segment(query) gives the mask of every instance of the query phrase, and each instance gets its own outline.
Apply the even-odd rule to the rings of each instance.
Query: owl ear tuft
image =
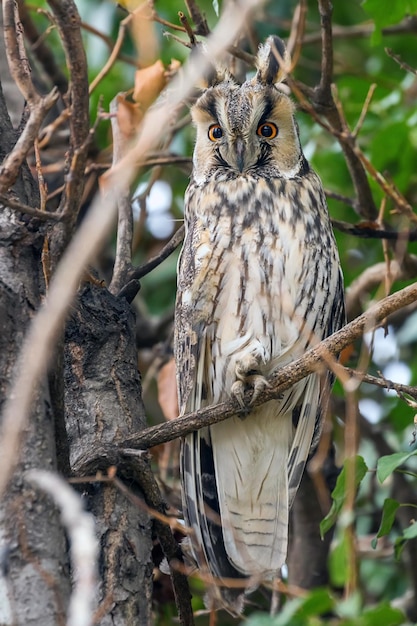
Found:
[[[256,64],[258,69],[256,76],[256,80],[266,85],[273,85],[280,82],[285,78],[287,67],[289,64],[290,58],[284,43],[278,36],[270,36],[263,45],[259,47]]]
[[[223,82],[236,82],[236,81],[232,74],[228,69],[226,64],[219,62],[215,64],[210,61],[207,69],[200,81],[198,85],[200,89],[204,90],[210,87],[214,87]],[[203,43],[200,43],[191,50],[191,55],[196,54],[196,50],[200,51],[208,58],[206,47]]]

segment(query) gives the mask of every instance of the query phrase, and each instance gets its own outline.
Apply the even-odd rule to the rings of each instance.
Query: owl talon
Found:
[[[240,407],[243,409],[253,404],[265,388],[269,387],[270,385],[263,375],[259,371],[259,362],[253,355],[249,355],[247,358],[239,360],[236,364],[235,374],[237,379],[233,384],[231,390],[231,394],[237,401]],[[253,393],[249,402],[245,401],[245,392],[249,388],[253,388]]]
[[[249,384],[253,387],[253,394],[250,401],[250,405],[252,405],[262,392],[267,388],[271,386],[269,382],[263,376],[258,374],[250,377],[248,379]]]
[[[244,396],[245,392],[245,384],[240,380],[236,380],[233,384],[231,388],[231,393],[232,397],[236,400],[242,410],[247,410],[247,407]]]

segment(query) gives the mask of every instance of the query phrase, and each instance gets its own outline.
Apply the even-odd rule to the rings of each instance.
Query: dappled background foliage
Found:
[[[288,84],[299,107],[297,118],[305,154],[323,181],[338,244],[345,279],[348,319],[354,318],[376,301],[414,281],[417,274],[417,219],[411,208],[417,204],[417,58],[416,54],[417,0],[396,0],[389,5],[372,0],[333,3],[333,39],[319,15],[331,16],[327,2],[278,0],[264,3],[238,42],[249,63],[234,59],[232,70],[251,73],[250,58],[267,35],[296,36],[293,51],[295,62]],[[417,502],[414,458],[417,368],[417,307],[414,303],[395,313],[384,325],[342,353],[342,364],[365,375],[342,377],[336,382],[327,431],[334,438],[337,464],[344,467],[335,490],[333,508],[322,527],[323,532],[336,525],[329,561],[329,588],[305,592],[294,588],[280,595],[283,611],[274,618],[256,611],[267,610],[268,601],[261,594],[247,610],[249,626],[300,626],[327,623],[338,625],[406,624],[417,621],[417,528],[414,519]],[[181,0],[155,0],[147,26],[154,29],[154,50],[145,49],[131,24],[130,14],[109,1],[78,0],[91,83],[90,116],[94,134],[89,152],[88,181],[83,200],[82,220],[102,177],[112,164],[111,102],[119,95],[117,124],[126,142],[139,126],[143,112],[188,57],[193,42],[186,30],[195,26]],[[162,147],[147,157],[131,188],[134,221],[132,265],[141,267],[160,252],[182,224],[183,197],[190,172],[194,136],[186,105],[165,129]],[[172,326],[176,286],[177,250],[140,279],[140,289],[133,303],[137,316],[137,341],[148,425],[175,418],[175,385],[171,356]],[[153,464],[174,516],[180,506],[177,445],[170,443],[153,450]],[[50,22],[43,3],[38,0],[25,9],[47,45],[52,49],[62,76],[66,76],[65,61],[54,29],[48,30]],[[41,155],[50,195],[62,185],[57,161],[65,159],[65,137],[43,148]],[[165,576],[155,570],[155,623],[170,624],[176,611],[171,590]],[[116,251],[116,231],[94,263],[99,279],[109,283]],[[199,41],[216,25],[223,2],[200,0],[195,3],[206,20],[196,36]],[[314,100],[328,67],[323,67],[322,32],[333,51],[333,76],[327,75],[327,100]],[[197,624],[208,624],[209,617],[204,615],[203,584],[196,576],[191,582]],[[343,146],[348,145],[366,174],[362,183],[351,176]],[[101,75],[117,40],[121,44],[115,62]],[[231,618],[219,613],[217,624],[233,623]],[[154,73],[140,74],[152,65]]]

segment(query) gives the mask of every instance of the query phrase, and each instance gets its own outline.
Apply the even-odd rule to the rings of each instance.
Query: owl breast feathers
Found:
[[[278,576],[287,554],[289,512],[307,460],[316,447],[331,383],[329,375],[311,374],[277,399],[255,408],[244,407],[244,391],[251,387],[256,398],[267,384],[268,375],[299,357],[311,346],[341,327],[344,319],[343,287],[339,261],[320,178],[310,169],[301,149],[292,101],[275,86],[281,70],[277,58],[286,55],[281,40],[272,36],[259,51],[257,76],[241,85],[226,75],[203,93],[191,111],[197,131],[193,172],[185,200],[186,237],[179,261],[175,331],[175,352],[181,415],[235,397],[236,416],[187,436],[182,443],[181,466],[185,523],[191,528],[192,555],[203,573],[212,577],[211,603],[238,614],[242,607],[244,594],[264,581]]]

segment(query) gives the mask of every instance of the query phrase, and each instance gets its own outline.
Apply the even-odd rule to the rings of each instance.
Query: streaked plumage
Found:
[[[204,92],[191,111],[197,131],[193,173],[185,198],[186,236],[179,263],[175,348],[180,409],[181,415],[235,396],[241,404],[243,388],[252,387],[259,394],[269,374],[302,355],[311,344],[339,329],[344,319],[343,289],[338,256],[320,180],[308,164],[301,150],[292,101],[274,86],[280,70],[273,48],[284,54],[283,43],[277,38],[270,38],[258,55],[257,76],[240,86],[228,75]],[[316,446],[330,381],[313,373],[276,400],[188,436],[182,443],[182,479],[185,522],[193,529],[192,550],[199,567],[218,579],[238,578],[250,590],[263,580],[278,576],[287,554],[289,508],[295,495],[309,454]],[[242,608],[242,589],[219,586],[217,603],[236,613]]]

